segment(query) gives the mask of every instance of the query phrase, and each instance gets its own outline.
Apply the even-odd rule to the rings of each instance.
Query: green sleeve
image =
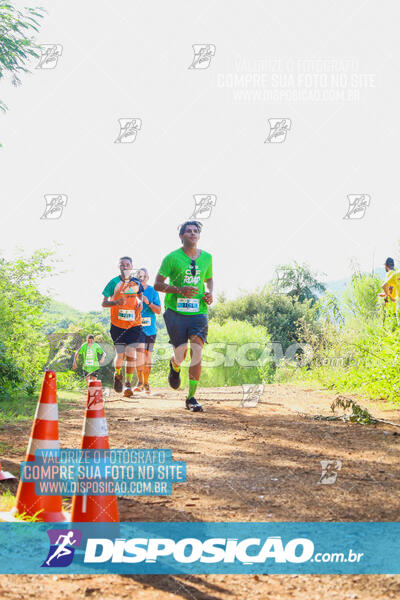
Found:
[[[104,353],[103,349],[102,348],[99,344],[96,344],[96,353],[97,355],[101,354],[100,355]]]
[[[78,351],[79,356],[80,355],[84,355],[86,350],[87,343],[86,342],[83,344],[82,345]]]
[[[115,281],[114,279],[110,281],[109,281],[102,293],[106,298],[113,296],[115,288]]]
[[[170,262],[168,254],[163,260],[159,270],[159,274],[164,277],[171,277],[171,269]]]
[[[209,264],[206,271],[205,278],[203,279],[207,280],[211,278],[212,278],[212,258],[210,255],[210,259]]]

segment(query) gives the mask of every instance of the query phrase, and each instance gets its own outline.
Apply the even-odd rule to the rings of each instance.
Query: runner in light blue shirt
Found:
[[[145,351],[144,378],[143,389],[147,395],[151,393],[149,385],[149,378],[151,370],[151,358],[157,334],[156,321],[156,315],[161,313],[161,304],[158,292],[154,290],[153,286],[148,285],[149,275],[147,269],[143,267],[138,271],[138,278],[142,284],[144,290],[143,294],[142,323],[142,328],[145,335]]]

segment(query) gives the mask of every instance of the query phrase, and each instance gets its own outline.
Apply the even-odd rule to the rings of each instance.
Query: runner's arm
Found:
[[[100,345],[101,353],[99,363],[99,364],[103,364],[106,357],[106,353]]]
[[[155,291],[160,291],[166,293],[174,294],[178,294],[185,297],[190,298],[194,297],[199,291],[197,287],[189,286],[177,287],[179,286],[172,286],[165,283],[165,277],[158,273],[155,282],[154,287]]]
[[[117,305],[121,305],[123,304],[123,300],[124,299],[120,298],[114,301],[112,300],[108,300],[106,296],[103,296],[103,298],[101,306],[104,307],[109,307]]]
[[[181,293],[181,288],[177,286],[172,286],[166,283],[165,284],[166,277],[163,276],[158,273],[156,277],[154,285],[154,289],[159,292],[168,293],[173,293],[177,294]]]
[[[213,278],[211,278],[204,281],[207,287],[207,292],[205,292],[204,298],[207,304],[211,304],[213,301]]]
[[[161,312],[161,306],[153,303],[149,303],[149,308],[156,314],[160,314]]]
[[[160,314],[161,312],[161,308],[159,295],[156,291],[153,299],[152,303],[144,293],[143,296],[143,302],[149,307],[152,312],[156,314]],[[157,302],[154,301],[157,300]]]
[[[73,370],[76,370],[77,364],[78,355],[79,355],[81,348],[80,348],[75,352],[73,360]]]
[[[157,304],[150,302],[146,296],[143,296],[143,300],[146,305],[156,314],[160,314],[161,312],[161,306],[158,304]]]
[[[388,281],[386,284],[385,282],[382,286],[385,296],[391,298],[389,299],[393,299],[391,295],[391,293],[390,288],[393,286],[389,286],[389,285]]]

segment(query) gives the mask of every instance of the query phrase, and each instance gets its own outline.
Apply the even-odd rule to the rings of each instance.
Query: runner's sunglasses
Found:
[[[194,278],[196,274],[196,263],[194,259],[192,259],[191,262],[191,274]]]

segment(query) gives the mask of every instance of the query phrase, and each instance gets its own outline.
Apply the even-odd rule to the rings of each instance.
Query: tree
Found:
[[[336,324],[341,327],[344,323],[344,317],[342,313],[339,298],[335,294],[326,292],[318,301],[319,313],[323,320],[330,324]]]
[[[287,294],[292,297],[297,297],[299,301],[310,300],[313,304],[318,298],[318,293],[324,293],[327,287],[317,278],[318,274],[311,271],[310,267],[304,263],[301,265],[295,261],[293,265],[288,264],[278,266],[276,270],[276,277],[273,283],[276,291]]]
[[[31,36],[32,32],[39,32],[39,19],[43,17],[46,11],[40,7],[33,8],[25,7],[24,12],[18,10],[9,2],[0,2],[0,80],[8,73],[12,76],[12,84],[16,86],[22,84],[18,74],[29,71],[26,65],[32,57],[37,58],[40,56],[40,46],[36,44]],[[7,110],[7,106],[0,99],[0,109],[4,112]]]
[[[347,285],[342,297],[344,305],[348,312],[354,317],[360,317],[369,320],[374,317],[378,317],[380,309],[379,293],[381,292],[382,283],[378,276],[369,274],[355,273],[352,277],[351,283]]]
[[[47,262],[51,252],[47,251],[36,251],[31,258],[21,257],[14,261],[9,261],[0,257],[0,379],[3,395],[10,393],[19,383],[31,391],[41,375],[47,354],[47,340],[42,330],[42,312],[47,302],[47,297],[40,293],[37,286],[39,280],[50,272],[53,268]]]
[[[276,294],[271,287],[266,287],[251,293],[247,293],[236,299],[217,303],[210,311],[210,317],[219,323],[223,323],[230,319],[237,321],[246,321],[255,326],[261,325],[265,327],[270,335],[271,341],[280,343],[284,352],[293,343],[299,341],[297,332],[299,319],[303,318],[312,327],[316,327],[315,315],[317,308],[311,306],[311,301],[298,302],[297,298],[286,295]]]

